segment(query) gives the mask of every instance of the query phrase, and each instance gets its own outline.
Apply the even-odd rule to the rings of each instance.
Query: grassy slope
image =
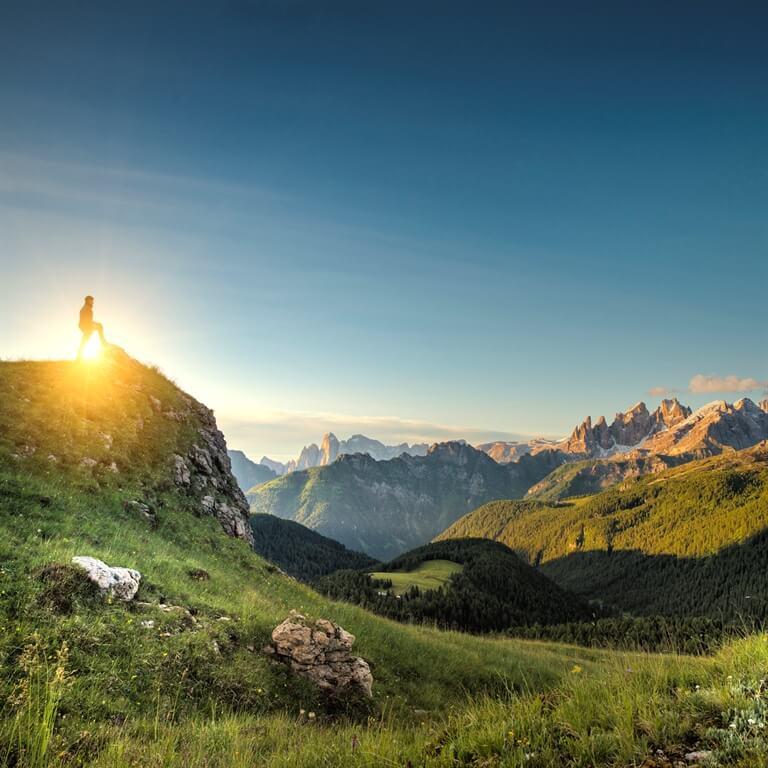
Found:
[[[72,679],[61,700],[55,745],[65,751],[78,751],[78,734],[85,728],[98,743],[119,722],[140,730],[154,720],[205,718],[212,713],[292,713],[321,706],[313,690],[258,655],[272,628],[292,609],[335,620],[359,637],[354,650],[371,662],[375,678],[375,705],[392,712],[443,711],[464,700],[467,691],[479,692],[526,684],[537,690],[557,684],[575,662],[589,669],[603,656],[593,651],[502,640],[487,640],[393,623],[350,605],[331,602],[292,579],[279,575],[243,542],[226,537],[214,519],[195,515],[195,507],[168,482],[167,454],[184,451],[194,436],[193,427],[156,415],[146,401],[149,393],[172,406],[182,395],[164,378],[148,368],[90,368],[68,363],[0,363],[0,505],[0,658],[2,665],[1,699],[5,701],[24,674],[20,649],[37,644],[49,658],[66,642]],[[83,554],[138,569],[144,576],[138,600],[149,605],[106,604],[87,595],[75,596],[70,611],[52,608],[62,603],[60,591],[72,584],[45,584],[39,577],[41,567]],[[125,500],[150,499],[159,512],[156,526],[123,505]],[[161,596],[167,603],[193,610],[194,621],[181,612],[164,612],[158,605]],[[92,468],[79,465],[83,455],[101,462]],[[190,572],[206,571],[210,579],[199,582]],[[135,424],[140,416],[144,422],[142,439]],[[120,469],[116,475],[107,468],[113,459]],[[140,625],[147,619],[156,621],[152,629]],[[13,712],[6,706],[6,723]]]
[[[377,571],[370,574],[372,578],[380,580],[388,580],[392,582],[391,591],[395,594],[403,594],[414,585],[422,590],[436,589],[447,583],[452,575],[461,571],[463,566],[451,561],[438,559],[420,563],[417,567],[409,571]]]
[[[768,594],[764,576],[766,554],[760,535],[768,526],[768,451],[764,445],[746,451],[684,465],[653,476],[648,476],[592,497],[549,503],[531,500],[491,502],[461,519],[438,537],[444,539],[478,536],[502,541],[533,563],[539,563],[557,582],[588,597],[607,600],[632,610],[647,612],[668,610],[694,612],[699,598],[714,601],[706,610],[763,611]]]
[[[117,434],[130,435],[137,409],[145,406],[109,372],[87,374],[70,365],[0,364],[0,642],[1,678],[0,764],[23,766],[176,767],[180,768],[380,766],[532,766],[536,768],[638,764],[657,749],[715,748],[724,755],[723,766],[766,766],[766,749],[746,715],[730,730],[733,707],[760,718],[759,672],[768,666],[768,644],[762,637],[732,646],[713,660],[603,653],[555,645],[484,639],[394,624],[351,606],[329,602],[292,579],[280,576],[242,542],[225,537],[214,519],[198,516],[165,480],[164,451],[183,448],[190,435],[176,422],[157,421],[155,440],[119,443]],[[298,712],[316,706],[313,692],[247,649],[266,640],[269,630],[291,607],[334,619],[358,635],[357,650],[374,664],[376,701],[386,714],[367,723],[330,723]],[[37,569],[52,562],[66,563],[73,554],[90,554],[143,571],[142,599],[155,604],[161,592],[169,603],[195,608],[197,623],[154,607],[105,604],[76,589],[70,613],[52,611],[63,595],[38,580]],[[79,469],[77,456],[101,452],[98,434],[109,422],[118,454],[132,459],[116,477],[104,467]],[[159,512],[157,527],[123,507],[123,500],[152,495]],[[169,383],[149,370],[135,370],[143,386],[170,402],[178,395]],[[201,582],[189,576],[192,569],[206,569],[211,579]],[[53,658],[64,640],[69,646],[67,662]],[[148,617],[158,622],[152,630],[139,626]],[[59,464],[48,463],[47,451],[57,454]],[[25,749],[23,761],[13,763],[19,748]],[[107,407],[106,392],[120,397]]]

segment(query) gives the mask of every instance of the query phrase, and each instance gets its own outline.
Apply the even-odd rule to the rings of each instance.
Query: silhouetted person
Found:
[[[91,296],[85,296],[84,304],[80,311],[79,320],[79,327],[82,333],[82,337],[78,353],[78,358],[80,358],[86,345],[94,332],[98,333],[101,342],[103,346],[108,346],[104,336],[103,327],[101,323],[94,322],[93,317],[93,310],[94,298]]]

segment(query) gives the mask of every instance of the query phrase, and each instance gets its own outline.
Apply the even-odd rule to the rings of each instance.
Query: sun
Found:
[[[102,346],[99,338],[97,334],[93,334],[90,338],[82,352],[82,359],[86,361],[96,361],[100,357],[102,350]]]

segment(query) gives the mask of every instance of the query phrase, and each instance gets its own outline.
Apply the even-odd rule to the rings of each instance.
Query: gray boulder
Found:
[[[74,556],[71,562],[83,569],[90,580],[97,585],[102,595],[113,597],[120,600],[127,601],[132,600],[139,588],[141,575],[137,570],[121,567],[112,567],[95,558],[86,556]]]
[[[373,679],[369,665],[364,659],[352,656],[351,651],[355,636],[325,618],[312,622],[293,610],[290,616],[272,631],[272,643],[264,650],[288,665],[296,673],[310,680],[331,697],[341,697],[351,694],[362,694],[366,697],[371,697]]]

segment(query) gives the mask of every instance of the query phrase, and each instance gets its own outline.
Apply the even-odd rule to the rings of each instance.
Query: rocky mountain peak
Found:
[[[618,412],[609,426],[604,416],[600,416],[594,424],[589,416],[576,428],[568,439],[557,445],[560,450],[566,453],[598,457],[603,457],[626,452],[640,446],[644,441],[655,434],[683,421],[691,415],[691,409],[681,404],[676,398],[664,400],[657,409],[651,413],[644,402],[640,401],[624,412]]]
[[[682,405],[676,397],[669,399],[663,399],[657,411],[660,415],[661,419],[666,426],[672,426],[673,424],[683,420],[691,415],[692,411],[689,407]]]
[[[340,451],[340,443],[337,437],[331,432],[324,434],[320,449],[321,456],[320,461],[321,466],[327,465],[333,463],[339,455]]]
[[[723,400],[710,402],[655,436],[642,447],[650,452],[672,455],[684,455],[705,456],[719,454],[725,447],[739,450],[750,447],[768,438],[768,413],[748,398],[744,398],[731,405]]]
[[[768,399],[764,399],[759,402],[759,406],[764,412],[768,413]]]
[[[431,445],[428,451],[428,456],[436,458],[442,462],[460,464],[465,464],[478,458],[482,458],[492,462],[489,456],[483,452],[478,450],[462,440],[435,443]]]

